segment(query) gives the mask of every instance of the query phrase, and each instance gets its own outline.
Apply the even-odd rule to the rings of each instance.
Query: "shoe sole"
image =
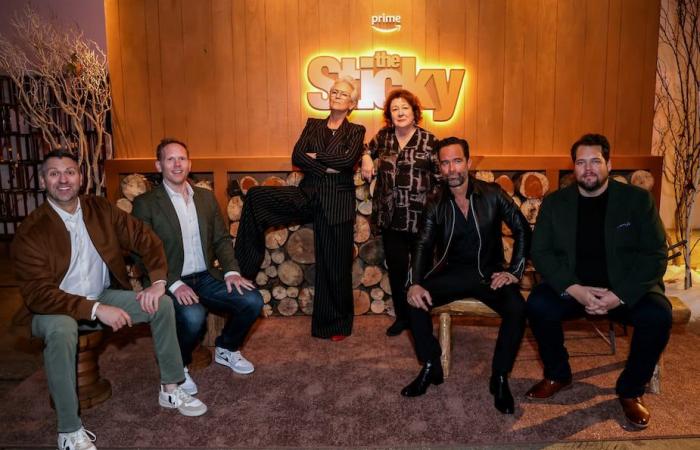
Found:
[[[630,431],[639,431],[643,430],[647,428],[649,424],[640,424],[633,422],[626,417],[626,423],[634,429],[632,430],[627,430]]]
[[[233,371],[238,374],[246,375],[249,374],[253,373],[255,369],[253,368],[248,371],[245,371],[231,367],[231,366],[228,361],[218,356],[215,356],[215,362],[221,365],[227,366],[228,367]]]
[[[554,397],[559,393],[570,389],[573,387],[573,383],[569,383],[569,384],[563,387],[551,395],[547,397],[532,397],[526,394],[525,397],[526,399],[534,401],[542,401],[550,399]]]
[[[190,411],[181,409],[177,406],[170,404],[170,403],[159,398],[159,402],[160,406],[167,409],[171,409],[178,410],[179,413],[185,416],[191,417],[195,417],[200,416],[206,413],[208,409],[205,404],[202,411]]]

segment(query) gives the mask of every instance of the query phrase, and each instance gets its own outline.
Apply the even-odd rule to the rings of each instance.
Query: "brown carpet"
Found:
[[[200,397],[209,407],[209,412],[200,418],[187,418],[157,406],[158,378],[149,337],[141,330],[114,335],[100,358],[103,376],[113,383],[113,398],[82,414],[85,426],[97,434],[99,447],[197,448],[210,447],[407,447],[550,442],[587,440],[646,439],[667,436],[700,436],[699,336],[675,333],[666,353],[661,395],[646,394],[645,398],[653,414],[649,429],[635,433],[626,432],[613,387],[627,351],[628,338],[618,337],[618,356],[588,356],[571,358],[576,380],[573,389],[560,393],[554,400],[538,403],[525,402],[522,395],[542,374],[531,339],[525,339],[510,384],[517,401],[515,416],[503,416],[493,408],[487,385],[496,328],[489,326],[455,326],[452,376],[444,384],[415,399],[403,399],[398,393],[419,371],[408,336],[389,338],[383,334],[390,318],[383,316],[358,316],[353,336],[338,344],[309,337],[310,322],[307,317],[261,319],[243,353],[256,364],[256,372],[249,376],[234,375],[228,368],[215,364],[194,374],[200,389]],[[0,446],[55,446],[55,418],[49,406],[45,377],[41,371],[28,378],[15,391],[2,398]],[[588,331],[576,331],[567,335],[570,352],[605,353],[607,344],[596,338],[582,338]]]

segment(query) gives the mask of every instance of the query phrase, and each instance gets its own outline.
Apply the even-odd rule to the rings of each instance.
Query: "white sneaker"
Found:
[[[176,409],[183,415],[192,417],[202,415],[208,410],[204,403],[188,394],[179,385],[171,394],[165,391],[162,385],[161,386],[159,396],[159,403],[163,408]]]
[[[187,367],[184,368],[185,377],[185,381],[179,385],[181,389],[190,395],[196,395],[198,392],[197,386],[190,375]]]
[[[92,443],[96,440],[96,436],[91,432],[82,427],[78,430],[70,433],[58,433],[58,450],[97,450],[96,446]]]
[[[250,374],[255,370],[253,364],[244,357],[243,356],[240,351],[232,352],[220,347],[216,347],[215,352],[215,362],[230,367],[235,372],[239,374]]]

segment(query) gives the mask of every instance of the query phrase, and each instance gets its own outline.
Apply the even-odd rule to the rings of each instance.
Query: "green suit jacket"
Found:
[[[184,253],[181,227],[174,207],[163,184],[154,189],[137,197],[134,201],[132,214],[152,227],[155,232],[163,242],[168,264],[167,288],[181,278],[184,259]],[[223,281],[223,273],[230,271],[238,271],[238,265],[234,255],[232,241],[220,212],[218,205],[212,192],[198,187],[193,187],[193,198],[197,214],[202,248],[206,266],[211,275],[218,279]],[[218,259],[221,269],[214,267],[214,261]]]
[[[627,185],[609,179],[607,211],[605,217],[605,241],[608,276],[611,290],[628,306],[633,306],[646,292],[664,293],[663,277],[667,262],[667,248],[664,228],[650,193],[634,186]],[[534,230],[531,255],[536,269],[555,290],[562,292],[572,284],[580,283],[576,275],[576,245],[577,239],[578,187],[574,184],[549,195],[544,199]]]

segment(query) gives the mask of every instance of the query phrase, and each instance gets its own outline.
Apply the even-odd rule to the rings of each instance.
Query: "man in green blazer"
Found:
[[[136,198],[134,202],[133,214],[152,227],[163,242],[168,265],[166,290],[174,300],[178,340],[185,367],[192,361],[192,353],[204,331],[207,309],[228,313],[230,317],[216,340],[215,361],[230,368],[238,374],[248,374],[254,372],[254,365],[241,354],[240,349],[250,329],[260,313],[263,305],[262,297],[251,281],[244,278],[238,273],[238,264],[235,258],[232,241],[219,210],[218,205],[212,192],[206,189],[191,186],[187,180],[191,167],[188,149],[184,143],[173,139],[163,139],[156,149],[156,167],[163,177],[163,183],[151,191]],[[191,395],[197,394],[197,387],[186,368],[186,380],[181,387]],[[214,266],[217,259],[220,267]]]
[[[561,321],[585,315],[607,315],[612,319],[635,327],[625,368],[618,378],[616,391],[628,422],[635,428],[646,428],[650,415],[642,400],[645,388],[668,341],[672,322],[670,301],[664,296],[663,276],[665,272],[667,251],[664,228],[651,195],[647,191],[609,179],[610,163],[610,145],[604,136],[590,133],[578,140],[571,148],[576,183],[553,193],[544,199],[534,231],[532,247],[532,258],[536,269],[543,276],[543,282],[531,292],[527,304],[529,322],[537,341],[544,368],[544,379],[531,388],[526,395],[530,399],[546,399],[571,384],[572,376],[562,330]]]

